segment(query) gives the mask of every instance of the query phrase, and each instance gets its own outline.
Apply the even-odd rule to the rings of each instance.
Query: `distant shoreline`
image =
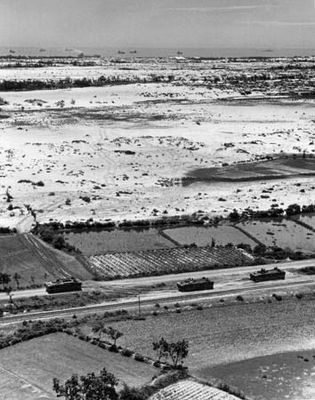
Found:
[[[98,55],[111,57],[115,56],[150,57],[166,57],[170,56],[195,57],[277,57],[311,56],[315,54],[314,48],[285,48],[281,49],[263,48],[193,48],[186,47],[173,48],[163,47],[159,48],[133,47],[117,47],[113,48],[109,47],[70,47],[36,47],[0,46],[0,56],[6,55],[45,56],[71,56],[83,53],[88,56],[94,55]]]

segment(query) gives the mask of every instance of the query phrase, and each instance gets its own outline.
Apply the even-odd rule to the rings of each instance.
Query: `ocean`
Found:
[[[116,56],[127,57],[131,56],[146,57],[168,57],[175,56],[198,57],[279,57],[310,56],[315,55],[315,48],[309,49],[296,48],[288,49],[271,49],[265,48],[261,49],[245,48],[136,48],[138,47],[130,48],[89,47],[49,47],[45,48],[35,47],[0,47],[0,56],[12,55],[23,56],[76,56],[82,52],[87,56],[98,55],[105,57],[112,57]]]

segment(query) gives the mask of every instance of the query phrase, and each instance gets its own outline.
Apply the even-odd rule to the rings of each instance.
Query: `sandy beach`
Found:
[[[34,222],[25,205],[29,204],[36,213],[38,222],[61,221],[84,221],[91,218],[96,221],[153,218],[168,215],[189,214],[201,210],[210,215],[226,215],[234,209],[242,210],[250,205],[253,209],[267,209],[275,205],[286,207],[291,203],[308,204],[312,202],[314,163],[311,156],[315,153],[313,127],[315,117],[312,100],[274,99],[263,96],[259,101],[256,96],[240,96],[237,87],[221,89],[198,84],[194,81],[205,74],[205,69],[197,67],[189,73],[184,68],[180,80],[170,83],[136,83],[114,86],[15,92],[1,92],[1,96],[8,104],[1,106],[1,187],[2,193],[0,221],[2,225],[16,226],[20,231],[28,231]],[[253,162],[265,161],[267,157],[279,158],[286,154],[292,158],[307,157],[304,164],[299,160],[291,160],[286,166],[276,161],[264,175],[259,168],[253,180],[230,180],[243,162],[249,171]],[[136,64],[136,71],[121,71],[105,68],[107,74],[122,73],[130,78],[136,75],[138,80],[145,74],[156,70],[153,63]],[[187,185],[182,183],[196,171],[206,171],[213,168],[217,170],[217,180],[195,179]],[[80,77],[89,73],[99,76],[101,67],[75,68]],[[159,74],[178,73],[173,63],[166,62]],[[73,73],[73,69],[54,68],[56,79]],[[6,190],[14,197],[13,209],[6,210]],[[32,79],[32,69],[21,69],[21,79]],[[14,70],[0,70],[0,79],[8,79]],[[37,78],[45,75],[49,71],[38,69]],[[231,63],[236,71],[239,65]]]

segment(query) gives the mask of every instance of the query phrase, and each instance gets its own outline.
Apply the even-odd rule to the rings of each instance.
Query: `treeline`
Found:
[[[315,211],[315,204],[305,205],[300,206],[299,204],[291,204],[285,209],[279,208],[275,205],[267,210],[261,210],[256,211],[249,208],[242,212],[238,212],[235,208],[229,215],[228,219],[231,221],[235,221],[253,219],[277,218],[286,216],[288,217],[301,214],[314,213]]]
[[[75,79],[69,78],[54,80],[39,80],[34,79],[18,80],[2,80],[0,83],[0,91],[20,91],[43,90],[78,88],[91,87],[100,87],[108,85],[119,85],[139,83],[149,83],[172,82],[175,76],[171,75],[161,75],[151,74],[142,78],[135,76],[125,77],[114,75],[116,76],[101,76],[98,78],[87,78]]]
[[[14,228],[4,227],[0,227],[0,234],[11,234],[16,233],[16,229]]]
[[[65,62],[57,61],[59,62],[52,61],[48,61],[42,62],[44,61],[32,62],[14,62],[7,64],[0,64],[0,69],[22,68],[36,68],[53,67],[57,67],[67,65],[73,66],[90,67],[97,66],[98,64],[97,62],[93,61],[85,61],[76,60],[69,62]]]
[[[225,219],[222,215],[211,218],[207,215],[207,211],[200,210],[196,213],[171,216],[165,216],[157,218],[137,220],[109,221],[104,222],[96,221],[91,218],[85,221],[52,222],[36,226],[32,232],[38,235],[42,235],[48,232],[55,235],[58,232],[67,231],[96,230],[120,228],[124,229],[133,228],[143,228],[172,226],[203,225],[215,226],[226,220],[231,222],[235,222],[253,219],[269,219],[289,217],[295,215],[311,213],[315,213],[315,204],[305,205],[301,206],[297,204],[291,204],[286,209],[280,208],[276,205],[267,210],[253,210],[249,208],[241,212],[234,209]]]

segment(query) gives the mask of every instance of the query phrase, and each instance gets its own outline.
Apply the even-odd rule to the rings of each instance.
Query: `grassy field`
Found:
[[[249,396],[258,400],[285,400],[289,399],[308,400],[315,398],[315,384],[314,380],[315,364],[315,351],[298,352],[288,352],[269,356],[253,358],[253,359],[205,369],[199,374],[206,379],[210,376],[223,380],[228,384],[237,387]]]
[[[195,373],[207,367],[250,358],[292,350],[309,349],[315,347],[313,330],[314,322],[314,300],[272,300],[273,305],[267,302],[263,303],[224,305],[202,310],[186,311],[179,313],[171,313],[148,317],[145,321],[123,321],[110,324],[125,334],[120,340],[121,346],[126,346],[147,355],[154,357],[155,355],[152,349],[152,341],[162,336],[169,340],[188,339],[190,344],[190,349],[187,363],[191,371]]]
[[[52,389],[52,379],[57,376],[62,382],[74,373],[83,374],[93,371],[98,372],[104,367],[114,374],[119,380],[131,385],[141,385],[151,380],[152,376],[156,373],[156,369],[147,365],[108,351],[63,334],[53,334],[32,340],[4,349],[0,351],[0,400],[27,400],[48,399],[55,399]]]
[[[14,235],[0,235],[0,272],[7,272],[12,278],[16,272],[21,276],[19,282],[20,288],[43,284],[45,281],[49,280],[73,275],[80,279],[91,279],[92,275],[72,256],[52,248],[47,245],[31,234],[18,234]],[[16,282],[12,279],[10,284],[14,289],[16,286]]]
[[[173,243],[160,235],[157,229],[150,228],[145,230],[118,230],[102,231],[76,232],[65,233],[64,236],[67,242],[80,250],[85,255],[89,256],[101,254],[108,252],[122,252],[148,250],[171,248],[176,247]]]
[[[164,233],[174,240],[178,242],[183,245],[195,243],[199,246],[204,246],[211,245],[213,239],[217,245],[227,245],[228,243],[232,243],[235,245],[243,243],[248,244],[252,247],[255,247],[256,243],[251,239],[243,233],[231,226],[205,227],[200,227],[193,226],[189,227],[184,227],[169,229],[164,230]]]

